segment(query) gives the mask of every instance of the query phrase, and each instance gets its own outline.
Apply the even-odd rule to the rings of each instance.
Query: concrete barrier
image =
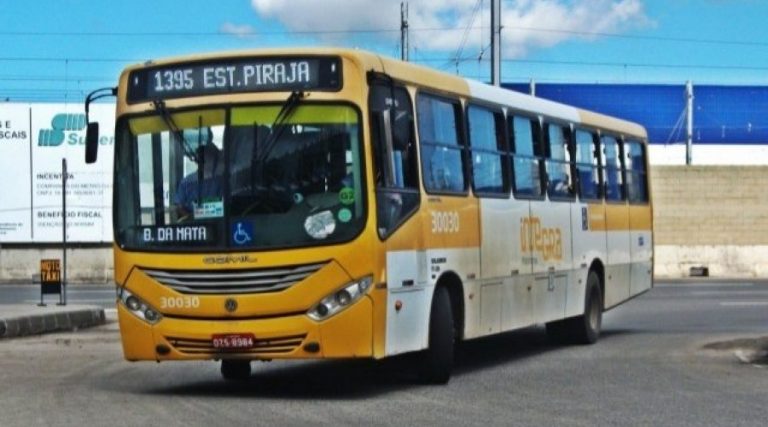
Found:
[[[106,322],[106,317],[103,309],[98,307],[77,305],[64,307],[58,306],[39,307],[28,305],[1,305],[0,310],[0,339],[32,335],[36,335],[53,332],[74,330],[101,325]]]

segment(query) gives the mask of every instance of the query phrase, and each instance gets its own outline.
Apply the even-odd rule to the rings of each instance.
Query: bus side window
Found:
[[[605,135],[601,137],[601,142],[603,158],[603,173],[605,185],[605,199],[608,201],[620,202],[626,200],[623,182],[623,175],[621,165],[620,148],[617,139],[613,136]]]
[[[415,141],[413,111],[409,93],[402,87],[393,85],[388,81],[371,83],[369,98],[369,106],[371,113],[371,133],[374,162],[373,172],[375,177],[377,222],[377,229],[381,238],[386,238],[416,210],[419,204],[418,165]],[[384,128],[388,123],[389,129]],[[391,140],[387,141],[388,136]]]
[[[570,129],[564,126],[553,124],[547,124],[546,142],[547,154],[546,166],[547,178],[547,191],[550,198],[557,199],[568,199],[572,198],[574,194],[571,176],[571,156],[568,148],[570,137]]]
[[[538,120],[526,117],[514,116],[509,116],[508,121],[512,142],[511,146],[512,150],[513,188],[515,197],[538,198],[543,195],[543,188],[541,182],[541,157],[539,141],[539,127]]]
[[[596,155],[596,134],[582,129],[577,129],[575,133],[575,146],[576,150],[575,159],[579,194],[582,200],[599,200],[602,196],[600,189],[600,178],[598,158]]]
[[[639,141],[633,140],[627,140],[624,144],[625,161],[627,188],[629,203],[644,204],[648,202],[647,179],[646,161],[644,147]]]
[[[429,193],[464,193],[466,189],[463,154],[464,148],[461,141],[459,124],[461,116],[461,108],[458,102],[420,93],[417,97],[417,112],[424,186]]]
[[[505,167],[507,163],[504,144],[504,127],[503,114],[486,108],[470,104],[467,110],[468,130],[472,161],[473,188],[476,194],[484,195],[503,196],[508,195],[509,186]]]

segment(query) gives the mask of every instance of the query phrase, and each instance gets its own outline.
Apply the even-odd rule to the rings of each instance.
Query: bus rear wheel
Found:
[[[603,306],[602,295],[600,283],[600,279],[596,272],[590,271],[588,275],[585,296],[585,309],[582,315],[558,321],[547,323],[546,328],[547,334],[554,340],[562,343],[585,344],[593,344],[598,340],[601,329]]]
[[[221,360],[221,374],[224,379],[229,380],[245,380],[249,378],[251,374],[251,365],[249,360],[227,359]]]
[[[454,362],[454,339],[455,335],[453,313],[449,294],[446,288],[438,287],[435,291],[433,298],[430,316],[429,331],[429,347],[419,355],[419,378],[427,384],[444,384],[449,381]]]

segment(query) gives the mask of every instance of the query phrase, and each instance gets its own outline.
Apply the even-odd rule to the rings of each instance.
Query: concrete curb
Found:
[[[40,314],[36,313],[32,314],[25,313],[14,316],[0,317],[0,339],[11,338],[32,335],[38,335],[53,332],[74,330],[101,325],[106,322],[106,317],[103,309],[96,307],[81,307],[81,308],[52,311]]]

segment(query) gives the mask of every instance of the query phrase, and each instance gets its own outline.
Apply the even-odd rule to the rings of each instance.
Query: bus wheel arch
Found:
[[[463,312],[462,285],[458,276],[454,273],[444,273],[437,282],[431,299],[428,333],[428,343],[427,348],[419,353],[418,374],[421,380],[430,384],[444,384],[448,382],[453,368],[455,348],[463,322]]]
[[[455,272],[450,271],[442,274],[436,283],[436,289],[443,286],[447,290],[449,295],[453,314],[455,338],[457,341],[463,339],[464,335],[465,318],[464,295],[464,290],[462,281]]]
[[[605,291],[604,286],[604,268],[600,260],[594,260],[588,271],[587,277],[584,288],[584,312],[580,315],[547,323],[546,328],[548,336],[556,342],[566,344],[594,344],[600,338]]]

